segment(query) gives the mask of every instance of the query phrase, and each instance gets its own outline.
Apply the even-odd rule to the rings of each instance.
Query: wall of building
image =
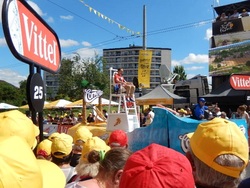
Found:
[[[131,46],[127,48],[120,48],[104,49],[103,52],[103,57],[107,64],[107,70],[111,67],[115,69],[121,68],[125,69],[123,75],[126,80],[130,82],[133,82],[134,77],[138,78],[138,69],[139,51],[143,49],[141,46]],[[150,78],[150,90],[151,90],[158,86],[161,82],[160,76],[159,69],[162,64],[165,64],[171,71],[171,49],[167,48],[156,48],[148,47],[147,49],[153,51],[152,56],[152,60]]]

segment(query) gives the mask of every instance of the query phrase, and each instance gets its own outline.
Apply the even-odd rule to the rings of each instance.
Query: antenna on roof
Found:
[[[172,73],[166,65],[161,65],[160,67],[160,71],[161,83],[168,83],[168,84],[172,83],[172,82],[176,77],[178,74]]]
[[[166,78],[168,78],[171,73],[170,70],[165,66],[167,65],[161,65],[159,71],[160,73],[161,83],[166,83]]]

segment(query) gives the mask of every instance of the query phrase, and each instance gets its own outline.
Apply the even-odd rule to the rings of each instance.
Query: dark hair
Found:
[[[67,164],[71,162],[72,155],[72,151],[70,154],[62,158],[58,158],[53,155],[52,153],[51,157],[52,155],[52,162],[59,166],[60,165]],[[60,152],[55,152],[55,154],[62,153]]]
[[[89,163],[95,163],[100,161],[101,159],[100,152],[96,151],[97,150],[93,150],[88,154],[87,159]]]

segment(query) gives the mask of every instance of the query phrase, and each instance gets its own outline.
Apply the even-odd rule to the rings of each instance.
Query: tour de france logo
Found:
[[[244,133],[245,136],[246,133],[246,129],[244,125],[239,125],[240,130]]]
[[[234,24],[231,22],[224,22],[220,27],[220,33],[224,33],[233,29]]]
[[[185,135],[179,135],[181,149],[186,153],[188,150],[189,145],[190,141],[188,137],[187,138],[187,134],[183,134]]]

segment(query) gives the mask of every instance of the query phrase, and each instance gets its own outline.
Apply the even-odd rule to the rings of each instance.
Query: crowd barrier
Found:
[[[187,138],[187,134],[195,131],[198,125],[202,122],[207,121],[207,120],[200,121],[186,117],[179,117],[162,108],[153,108],[155,113],[154,119],[151,125],[147,127],[140,128],[128,133],[129,139],[129,150],[136,151],[143,148],[152,143],[157,143],[174,149],[182,153],[185,153],[187,149],[189,143],[189,139]],[[246,121],[243,119],[229,119],[236,123],[243,132],[248,140],[248,131]]]

